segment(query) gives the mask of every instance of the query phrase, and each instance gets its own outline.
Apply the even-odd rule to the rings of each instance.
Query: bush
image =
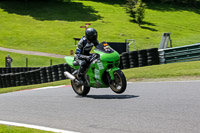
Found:
[[[127,0],[125,7],[126,7],[126,12],[131,15],[129,16],[133,18],[134,19],[135,19],[136,13],[136,0]]]
[[[146,6],[147,5],[140,0],[138,0],[136,6],[136,12],[135,19],[138,24],[141,25],[142,22],[144,18]]]
[[[131,15],[129,16],[133,18],[133,22],[135,22],[139,24],[140,26],[142,22],[143,21],[146,7],[146,4],[141,1],[143,0],[127,0],[125,7],[126,7],[126,12]]]

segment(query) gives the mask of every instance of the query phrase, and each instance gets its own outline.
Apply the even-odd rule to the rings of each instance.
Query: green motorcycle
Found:
[[[127,82],[125,77],[123,73],[120,69],[119,67],[120,61],[120,55],[109,46],[106,42],[101,42],[103,43],[98,44],[94,50],[95,54],[92,54],[92,57],[89,62],[85,72],[84,76],[85,81],[81,85],[77,77],[78,73],[79,65],[74,64],[74,57],[70,56],[65,56],[65,60],[69,66],[76,70],[72,73],[70,73],[66,71],[64,72],[65,76],[71,80],[71,84],[73,89],[78,95],[82,96],[86,96],[89,92],[91,87],[97,88],[101,88],[110,87],[114,92],[119,94],[124,92],[126,90]]]

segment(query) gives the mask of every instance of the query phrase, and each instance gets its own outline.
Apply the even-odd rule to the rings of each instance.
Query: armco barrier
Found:
[[[160,61],[161,64],[169,63],[180,62],[186,62],[191,61],[200,60],[200,43],[195,44],[189,45],[178,47],[164,49],[160,49],[159,51]]]

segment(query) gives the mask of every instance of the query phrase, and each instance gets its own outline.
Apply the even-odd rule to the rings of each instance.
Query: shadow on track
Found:
[[[87,98],[100,99],[127,99],[136,98],[140,96],[130,95],[88,95],[85,97],[82,98]]]

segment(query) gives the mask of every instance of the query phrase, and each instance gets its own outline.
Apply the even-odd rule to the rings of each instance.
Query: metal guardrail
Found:
[[[184,46],[171,48],[163,49],[159,49],[160,64],[172,63],[179,62],[184,62],[200,60],[200,43],[195,44],[189,45]]]

